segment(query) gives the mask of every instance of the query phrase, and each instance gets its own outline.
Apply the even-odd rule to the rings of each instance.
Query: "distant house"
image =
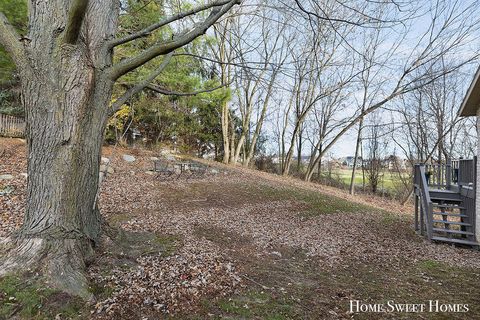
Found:
[[[307,156],[303,155],[303,157],[302,155],[300,159],[302,164],[303,162],[304,164],[309,163],[310,159],[310,156]],[[296,162],[298,161],[298,157],[293,157],[293,161]]]
[[[354,162],[355,157],[353,156],[349,156],[345,157],[340,159],[340,160],[343,166],[347,167],[348,168],[353,168],[354,164],[355,160]],[[358,168],[362,166],[362,158],[358,156],[356,166]]]
[[[272,163],[275,164],[280,164],[280,157],[277,155],[273,155],[272,158]]]
[[[336,159],[332,159],[327,161],[327,167],[331,168],[332,169],[336,169],[341,168],[342,164],[342,162],[340,160]]]
[[[407,168],[406,164],[406,160],[394,155],[391,155],[384,159],[384,167],[389,170],[404,170]]]

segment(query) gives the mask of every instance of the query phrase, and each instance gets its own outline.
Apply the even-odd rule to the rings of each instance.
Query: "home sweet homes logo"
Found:
[[[418,303],[404,303],[393,300],[389,300],[383,303],[367,303],[360,300],[349,300],[349,313],[353,314],[364,313],[413,313],[468,313],[470,309],[468,304],[450,303],[438,300],[430,300]]]

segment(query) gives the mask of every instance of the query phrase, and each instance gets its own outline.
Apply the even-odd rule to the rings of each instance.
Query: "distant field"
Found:
[[[380,183],[379,188],[394,189],[395,185],[399,183],[398,179],[398,175],[396,173],[384,172],[382,174],[383,178]],[[333,177],[337,177],[346,184],[350,184],[351,177],[352,173],[352,169],[335,169],[332,173]],[[363,182],[362,174],[362,170],[360,169],[356,171],[355,181],[355,185],[361,186]],[[365,182],[368,186],[368,178],[366,173],[366,180]]]

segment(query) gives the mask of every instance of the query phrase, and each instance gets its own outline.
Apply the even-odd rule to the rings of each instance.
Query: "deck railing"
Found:
[[[423,235],[426,229],[428,239],[432,239],[433,227],[433,204],[430,198],[429,186],[427,181],[427,177],[425,169],[426,166],[422,164],[417,164],[414,168],[414,183],[416,196],[415,199],[415,227],[416,231],[420,230],[421,234]]]
[[[473,232],[475,232],[476,208],[475,201],[476,201],[477,159],[475,156],[474,159],[468,159],[450,160],[443,164],[418,164],[414,166],[415,215],[415,230],[420,230],[422,235],[426,231],[429,239],[431,239],[433,231],[433,204],[431,200],[431,194],[446,196],[453,193],[461,200],[461,211],[467,221],[471,223]]]
[[[460,186],[467,186],[472,187],[475,185],[476,181],[475,176],[476,178],[476,156],[474,159],[470,159],[466,160],[462,159],[458,160],[458,175],[457,184]]]
[[[425,174],[428,186],[435,189],[446,190],[456,189],[466,187],[475,188],[476,176],[476,157],[472,159],[447,160],[447,162],[442,164],[425,164]]]

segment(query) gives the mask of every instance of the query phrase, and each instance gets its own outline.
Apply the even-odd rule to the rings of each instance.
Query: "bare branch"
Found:
[[[255,67],[249,66],[252,64],[261,65],[265,63],[266,62],[259,62],[247,61],[240,63],[230,62],[217,60],[191,53],[185,52],[181,53],[175,53],[174,56],[188,56],[196,58],[214,63],[222,65],[227,65],[240,67],[245,69],[258,70],[264,70],[264,67]]]
[[[67,44],[72,44],[72,45],[76,43],[80,34],[80,30],[88,7],[89,0],[74,0],[71,5],[63,42]]]
[[[232,0],[224,0],[205,4],[184,12],[179,13],[170,17],[165,18],[156,23],[149,26],[139,31],[121,38],[115,39],[111,41],[107,44],[109,48],[113,48],[117,46],[121,45],[139,38],[145,37],[149,35],[154,31],[173,22],[198,13],[209,9],[213,7],[224,6],[222,5],[228,4]]]
[[[112,115],[118,111],[122,106],[125,103],[133,96],[141,91],[149,85],[154,79],[160,75],[167,66],[171,60],[173,53],[169,53],[164,60],[160,66],[146,78],[142,81],[127,91],[111,105],[110,115]]]
[[[165,95],[176,96],[194,96],[203,93],[207,93],[215,91],[228,86],[231,84],[223,84],[213,88],[209,89],[200,90],[192,92],[186,93],[184,92],[172,91],[165,89],[162,88],[156,85],[150,84],[146,87],[146,88],[158,93]]]
[[[145,50],[136,56],[124,60],[111,68],[111,79],[116,80],[123,75],[141,66],[159,55],[167,54],[191,42],[198,37],[204,34],[208,28],[216,22],[237,3],[239,3],[239,0],[230,0],[227,4],[220,8],[214,7],[214,8],[208,18],[202,23],[188,32],[181,35],[168,42],[161,42]]]

